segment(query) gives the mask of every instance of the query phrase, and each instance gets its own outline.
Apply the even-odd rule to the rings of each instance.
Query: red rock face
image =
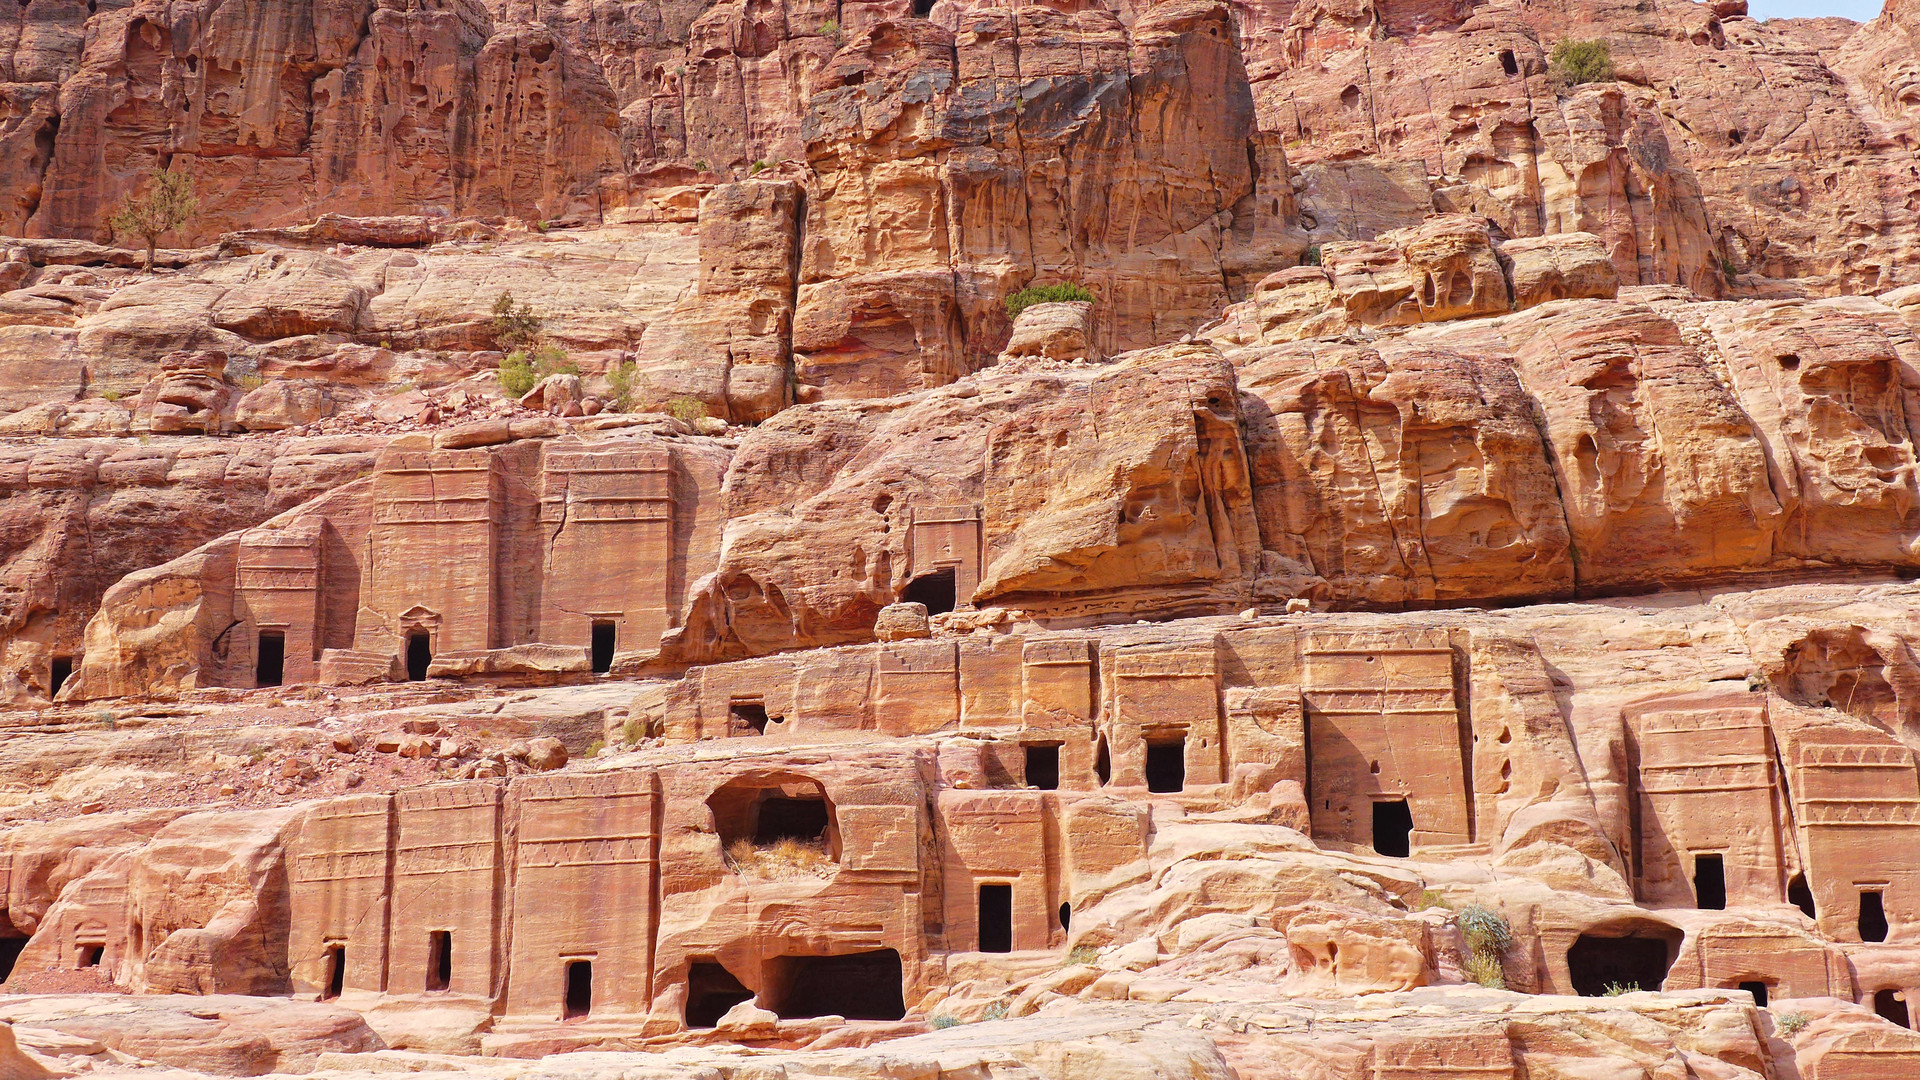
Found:
[[[178,6],[146,2],[88,19],[85,40],[28,6],[21,36],[28,64],[16,55],[11,104],[27,117],[8,134],[9,189],[19,188],[0,230],[18,235],[105,239],[104,215],[152,169],[178,161],[194,179],[208,212],[190,236],[208,236],[233,228],[310,221],[316,212],[384,213],[400,209],[478,215],[550,216],[577,199],[618,162],[617,103],[599,70],[549,29],[497,22],[475,2],[432,8],[345,2]],[[35,85],[43,81],[60,96],[58,113]]]
[[[1160,0],[570,0],[0,0],[0,983],[0,1075],[32,1078],[165,1065],[185,1078],[451,1068],[491,1080],[542,1077],[1502,1078],[1884,1078],[1920,1076],[1920,247],[1920,3],[1895,0],[1876,21],[1747,19],[1743,0]],[[201,212],[151,251],[107,234],[106,215],[162,165],[194,178]],[[1555,47],[1600,39],[1613,71],[1576,86]]]

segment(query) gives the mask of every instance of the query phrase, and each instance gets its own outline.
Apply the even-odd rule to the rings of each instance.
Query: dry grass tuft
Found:
[[[728,845],[724,853],[727,864],[733,872],[764,878],[831,877],[838,868],[827,849],[824,840],[808,841],[795,838],[785,838],[763,848],[742,837]]]

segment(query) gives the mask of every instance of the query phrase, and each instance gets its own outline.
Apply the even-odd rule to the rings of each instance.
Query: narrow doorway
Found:
[[[1054,745],[1027,745],[1025,749],[1025,776],[1027,785],[1033,789],[1054,790],[1059,787],[1059,747]]]
[[[1388,857],[1403,858],[1410,856],[1413,824],[1409,805],[1405,799],[1374,802],[1372,808],[1373,848],[1377,854]]]
[[[592,1005],[592,963],[586,960],[574,960],[566,963],[565,998],[562,1019],[569,1019],[589,1015]]]
[[[1097,739],[1094,767],[1095,776],[1100,786],[1106,786],[1111,781],[1111,760],[1107,740],[1103,734]]]
[[[81,968],[96,967],[100,965],[104,956],[104,944],[80,944],[77,966]]]
[[[614,657],[616,638],[616,627],[612,621],[597,621],[592,624],[591,649],[591,671],[595,674],[605,674],[610,672]]]
[[[1185,737],[1181,736],[1176,740],[1164,740],[1150,741],[1146,748],[1146,778],[1148,791],[1154,793],[1172,793],[1184,790],[1185,764]]]
[[[425,989],[429,992],[441,992],[450,989],[452,968],[451,931],[439,930],[430,932],[426,984]]]
[[[1889,930],[1889,925],[1884,911],[1883,894],[1877,890],[1861,890],[1860,897],[1858,931],[1863,942],[1882,942],[1886,940]]]
[[[57,656],[52,658],[50,667],[49,692],[49,697],[57,695],[64,684],[71,676],[73,668],[73,657]]]
[[[321,995],[322,1000],[331,1000],[339,997],[344,990],[346,949],[345,944],[335,944],[327,947],[325,954],[324,988]]]
[[[1004,953],[1012,951],[1012,918],[1011,885],[1003,883],[980,884],[978,896],[978,951]]]
[[[1727,902],[1723,856],[1716,854],[1695,856],[1694,887],[1697,908],[1704,910],[1725,910]]]
[[[416,631],[408,635],[407,644],[407,668],[409,681],[423,681],[427,678],[428,670],[432,660],[432,650],[429,633],[422,631]]]
[[[1737,988],[1751,994],[1757,1007],[1765,1008],[1768,1004],[1768,987],[1766,983],[1761,981],[1744,981],[1739,983]]]
[[[256,687],[282,686],[284,670],[285,638],[284,633],[279,631],[263,631],[258,635],[256,669]]]

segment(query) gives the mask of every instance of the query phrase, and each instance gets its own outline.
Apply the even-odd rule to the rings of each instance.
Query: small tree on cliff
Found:
[[[151,176],[143,194],[130,194],[107,221],[116,236],[139,236],[145,243],[144,271],[151,274],[156,246],[162,236],[190,220],[197,214],[198,204],[192,179],[184,173],[161,169]]]
[[[1565,39],[1555,44],[1550,56],[1549,67],[1550,73],[1568,86],[1610,81],[1616,78],[1609,43],[1604,40],[1585,40]]]

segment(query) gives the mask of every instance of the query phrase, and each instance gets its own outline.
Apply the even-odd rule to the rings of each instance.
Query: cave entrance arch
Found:
[[[910,580],[901,597],[902,602],[925,604],[929,616],[952,612],[956,608],[957,598],[956,573],[954,566],[947,566]]]
[[[782,956],[768,962],[763,1003],[782,1019],[806,1019],[835,1015],[851,1020],[897,1021],[905,1017],[902,962],[896,949],[885,949],[833,956]]]
[[[750,1000],[755,996],[732,973],[716,960],[702,959],[691,962],[689,974],[685,1016],[688,1028],[714,1028],[728,1011],[741,1002]]]
[[[4,930],[6,936],[0,936],[0,983],[5,982],[10,976],[20,956],[30,939],[26,936],[18,934],[9,923],[0,918],[0,930]]]
[[[1897,990],[1891,989],[1883,989],[1876,992],[1873,997],[1873,1006],[1875,1013],[1885,1020],[1904,1028],[1911,1028],[1911,1015],[1904,997]]]
[[[1600,997],[1623,990],[1659,991],[1676,956],[1683,934],[1679,928],[1649,920],[1632,920],[1591,929],[1577,938],[1566,954],[1569,976],[1575,993],[1581,996]]]
[[[743,774],[718,787],[707,801],[725,858],[737,872],[762,863],[768,852],[784,847],[786,862],[838,863],[841,849],[836,810],[821,783],[809,777],[785,771]]]
[[[1788,885],[1786,896],[1788,902],[1799,908],[1808,919],[1817,919],[1817,909],[1815,900],[1807,881],[1806,874],[1803,872],[1794,874]]]

